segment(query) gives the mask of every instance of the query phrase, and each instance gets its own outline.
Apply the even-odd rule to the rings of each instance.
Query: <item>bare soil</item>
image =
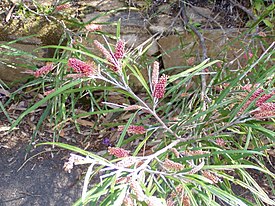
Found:
[[[56,206],[65,206],[72,205],[81,195],[82,182],[80,180],[80,174],[78,170],[73,170],[70,174],[63,171],[62,167],[64,163],[63,159],[66,152],[56,150],[46,152],[41,148],[33,149],[29,155],[30,158],[26,162],[24,158],[26,153],[26,144],[23,143],[11,149],[5,148],[0,148],[0,206]]]

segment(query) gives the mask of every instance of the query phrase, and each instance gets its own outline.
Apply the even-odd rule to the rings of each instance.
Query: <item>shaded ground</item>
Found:
[[[73,170],[70,174],[65,172],[62,168],[65,160],[63,159],[66,153],[62,151],[58,151],[46,152],[39,154],[43,148],[38,148],[31,152],[29,157],[35,156],[25,163],[24,158],[26,151],[25,152],[26,145],[22,145],[14,149],[0,148],[0,206],[30,206],[28,205],[37,206],[45,205],[50,206],[65,206],[72,205],[81,195],[82,187],[82,183],[79,179],[81,171],[77,170]],[[50,157],[53,155],[54,158]]]
[[[63,168],[64,163],[68,161],[70,151],[50,146],[28,147],[32,140],[34,145],[40,142],[51,142],[53,139],[53,132],[50,124],[45,122],[35,138],[31,140],[35,126],[42,114],[43,110],[38,109],[37,111],[27,116],[17,128],[10,132],[8,131],[10,125],[4,115],[0,115],[0,206],[66,206],[73,205],[81,196],[83,185],[83,179],[86,170],[85,166],[77,166],[69,173],[65,172]],[[101,150],[107,148],[107,146],[103,147],[97,144],[94,138],[90,133],[90,127],[81,127],[82,134],[78,134],[73,124],[68,124],[60,133],[60,137],[59,141],[85,148],[90,151],[94,151],[97,145],[101,147]],[[10,117],[17,119],[19,114],[29,106],[31,100],[25,95],[19,103],[11,104],[8,110]],[[6,98],[2,97],[1,101],[5,102]],[[86,138],[88,139],[85,144],[83,143]]]

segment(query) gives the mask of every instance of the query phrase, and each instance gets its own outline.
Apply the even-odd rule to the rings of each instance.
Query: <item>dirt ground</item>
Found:
[[[81,196],[86,168],[85,166],[78,166],[74,167],[70,174],[63,169],[64,163],[68,161],[71,151],[65,150],[57,147],[47,146],[33,146],[40,142],[52,142],[53,138],[52,130],[46,125],[38,132],[37,136],[33,139],[34,125],[37,125],[38,120],[42,113],[42,110],[29,115],[24,119],[20,125],[10,132],[9,127],[10,125],[4,115],[0,115],[0,206],[66,206],[73,205]],[[93,151],[96,141],[90,135],[78,134],[72,123],[66,127],[68,129],[63,132],[59,140],[61,142],[73,145]],[[29,99],[24,97],[20,104],[14,107],[12,105],[9,110],[9,114],[12,118],[16,119],[20,113],[19,109],[24,105],[29,104]],[[81,145],[84,139],[89,137],[94,144],[87,142],[85,146]],[[82,127],[82,131],[88,131],[89,127]],[[105,149],[107,146],[100,148]],[[6,99],[2,98],[3,102]],[[86,146],[91,144],[91,147]]]
[[[32,150],[29,155],[27,161],[24,160],[27,144],[22,144],[15,149],[1,148],[0,149],[0,206],[65,206],[72,205],[81,195],[83,181],[80,181],[81,172],[78,170],[73,170],[70,174],[65,172],[62,168],[65,160],[66,152],[60,151],[43,151],[42,147]]]

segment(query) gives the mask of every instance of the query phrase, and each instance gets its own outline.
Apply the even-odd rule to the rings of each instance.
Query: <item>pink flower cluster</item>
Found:
[[[163,97],[165,93],[165,89],[168,77],[168,76],[163,74],[159,79],[154,88],[153,95],[154,97],[159,98],[157,99],[163,98]]]
[[[115,50],[114,57],[118,60],[122,59],[124,57],[125,51],[125,42],[123,40],[119,39],[117,42]]]
[[[109,147],[108,149],[108,153],[111,155],[113,155],[118,158],[127,157],[129,156],[130,151],[125,150],[125,149],[114,147]]]
[[[56,5],[55,11],[61,11],[67,9],[71,7],[70,4],[62,4],[57,6]]]
[[[47,96],[55,91],[55,89],[50,89],[52,90],[45,91],[44,94],[46,96]]]
[[[47,63],[47,64],[34,72],[30,72],[37,78],[47,74],[53,70],[54,68],[53,64],[51,63]]]
[[[257,98],[258,98],[261,93],[265,91],[264,90],[259,88],[259,89],[256,90],[244,105],[239,112],[240,113],[242,113],[247,107],[248,109],[249,104],[250,106],[252,102]],[[243,89],[249,91],[250,93],[251,89],[249,87],[245,86],[244,85]]]
[[[96,24],[91,23],[91,24],[86,25],[85,28],[87,31],[92,32],[100,30],[102,30],[102,25]]]
[[[125,54],[125,43],[122,39],[118,40],[115,48],[115,52],[109,52],[101,43],[96,40],[94,42],[95,46],[99,49],[104,56],[106,58],[110,65],[110,68],[115,72],[117,72],[121,70],[122,64],[121,66],[121,61]]]
[[[168,159],[167,157],[163,163],[163,165],[166,169],[170,170],[174,170],[179,171],[183,169],[184,167],[185,166],[181,164]]]
[[[224,140],[225,139],[219,138],[217,138],[215,142],[218,146],[223,147],[225,147],[226,143]]]
[[[168,76],[163,74],[159,79],[159,62],[155,61],[153,64],[152,79],[152,85],[153,93],[153,97],[158,98],[158,99],[163,98],[165,91],[166,84],[167,82]]]
[[[158,82],[159,74],[159,63],[158,61],[154,61],[153,65],[152,78],[152,84],[154,88],[155,86]]]
[[[239,113],[243,112],[255,99],[256,101],[255,105],[257,106],[257,109],[252,112],[253,116],[258,119],[263,118],[265,118],[275,116],[275,103],[271,102],[265,102],[269,99],[275,95],[275,91],[272,92],[268,94],[263,94],[264,90],[260,88],[258,88],[252,95],[241,109]],[[243,89],[249,92],[251,92],[253,87],[251,84],[250,84],[243,86]]]
[[[269,99],[273,96],[275,92],[268,94],[263,94],[256,102],[256,106],[259,107],[262,105]]]
[[[142,126],[130,125],[127,130],[128,133],[133,134],[142,134],[146,133],[146,131],[144,127]],[[124,126],[119,126],[118,129],[118,131],[122,131],[124,128]]]
[[[91,63],[89,64],[78,59],[74,58],[70,58],[68,61],[68,65],[71,69],[72,67],[74,71],[82,75],[83,76],[90,76],[95,74],[95,72],[94,65]]]
[[[257,119],[259,119],[271,117],[275,117],[275,103],[273,103],[269,102],[271,103],[264,103],[259,106],[257,111],[253,112],[254,117]]]

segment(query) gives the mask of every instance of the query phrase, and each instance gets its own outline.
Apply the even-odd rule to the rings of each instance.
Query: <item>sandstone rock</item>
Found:
[[[114,0],[107,0],[109,1],[103,0],[83,0],[79,2],[81,3],[80,4],[84,6],[88,6],[95,7],[97,11],[108,11],[117,9],[121,9],[121,8],[126,6],[124,1]]]
[[[157,33],[161,33],[170,34],[176,32],[181,32],[184,30],[182,22],[180,18],[176,18],[175,20],[175,17],[165,14],[160,14],[154,23],[149,26],[149,30],[154,34]]]
[[[130,2],[129,0],[129,4],[128,2],[129,6],[133,6],[135,7],[142,8],[148,6],[148,2],[147,2],[143,0],[131,0]]]
[[[178,35],[172,35],[161,38],[158,42],[160,46],[161,51],[164,55],[163,56],[164,67],[169,68],[177,66],[187,66],[188,64],[187,60],[191,57],[196,57],[197,63],[201,61],[201,47],[199,44],[197,37],[189,33],[185,32]],[[203,30],[201,31],[204,37],[207,49],[207,53],[208,57],[215,59],[223,59],[226,57],[228,63],[236,57],[235,52],[243,49],[243,45],[238,42],[229,42],[233,39],[240,35],[241,31],[237,29],[233,29],[223,30],[218,29],[214,30]],[[226,53],[223,51],[227,46]]]
[[[191,23],[192,22],[202,24],[204,24],[208,22],[211,17],[211,10],[207,8],[200,7],[194,6],[190,7],[187,7],[186,9],[186,13]]]
[[[123,11],[119,12],[114,13],[116,14],[102,16],[96,19],[92,22],[101,23],[102,23],[103,27],[102,31],[106,33],[112,34],[115,35],[117,30],[117,26],[116,24],[120,19],[121,21],[121,28],[120,30],[121,38],[124,39],[128,48],[134,48],[140,45],[150,38],[151,36],[149,32],[147,31],[146,27],[146,23],[143,18],[139,12],[131,11]],[[90,14],[88,14],[84,20],[82,21],[87,22],[94,18],[100,14],[100,12],[96,13]],[[89,34],[89,39],[96,39],[98,40],[96,36],[93,34]],[[154,49],[149,51],[152,53],[155,53],[156,47],[154,47]],[[109,37],[108,41],[112,43],[116,43],[111,39]],[[93,49],[93,45],[89,45],[92,47],[92,51]]]
[[[90,14],[87,14],[85,18],[84,17],[83,22],[89,22],[92,20],[93,23],[102,23],[104,32],[112,33],[112,34],[116,33],[116,29],[117,29],[116,24],[120,19],[121,23],[121,33],[123,34],[134,33],[136,34],[141,33],[145,33],[148,31],[145,31],[146,25],[146,21],[145,23],[144,19],[139,12],[131,11],[122,11],[107,15],[102,15],[102,13],[100,12],[94,12]]]
[[[144,4],[138,4],[143,0],[133,0],[130,2],[123,0],[92,0],[80,0],[77,4],[84,8],[70,8],[75,14],[74,9],[78,9],[84,12],[87,7],[85,15],[82,19],[84,23],[91,22],[100,23],[104,26],[102,32],[110,34],[115,37],[117,29],[117,22],[121,19],[121,38],[125,40],[127,48],[138,48],[140,52],[150,43],[154,41],[146,54],[153,56],[157,54],[162,53],[165,68],[180,66],[184,67],[190,64],[190,57],[195,57],[195,64],[200,62],[201,50],[198,39],[195,35],[186,32],[181,19],[171,15],[171,8],[169,4],[158,5],[156,17],[152,19],[146,19],[140,11],[126,9],[126,6],[132,3],[142,6]],[[0,40],[15,40],[27,35],[37,34],[37,36],[26,39],[22,39],[15,46],[20,49],[25,50],[30,52],[38,46],[45,45],[55,45],[59,43],[59,40],[64,31],[60,24],[53,21],[49,22],[40,16],[33,15],[29,18],[23,20],[24,24],[20,24],[19,19],[13,18],[11,22],[5,23],[5,21],[0,22]],[[230,41],[238,36],[241,32],[237,29],[233,29],[221,30],[218,29],[214,30],[203,30],[201,31],[205,39],[208,57],[215,59],[225,59],[229,61],[235,58],[239,51],[243,51],[245,43],[243,40],[231,42]],[[25,59],[11,58],[0,56],[0,58],[6,58],[4,64],[0,64],[0,79],[9,81],[14,79],[14,76],[18,74],[20,79],[22,74],[18,72],[21,67],[14,69],[10,69],[17,64],[34,61],[29,56]],[[191,23],[198,23],[203,24],[211,18],[211,10],[204,8],[192,6],[187,8],[187,13]],[[93,33],[89,33],[87,42],[83,40],[83,45],[98,55],[92,43],[95,38],[105,45],[105,41],[100,36]],[[153,39],[145,44],[144,42],[151,38],[153,34],[161,34],[164,36],[157,41]],[[38,3],[46,3],[46,5],[53,5],[53,0],[45,0],[47,1],[38,0]],[[10,1],[5,11],[0,14],[0,17],[5,16],[10,6]],[[108,38],[108,42],[115,46],[115,38]],[[61,18],[71,17],[69,12],[66,17],[61,15]],[[226,46],[226,53],[221,49]],[[107,12],[117,9],[117,12]],[[0,2],[0,6],[5,5]],[[174,4],[178,1],[173,0]]]
[[[34,67],[38,64],[44,64],[41,62],[36,62],[35,59],[36,56],[41,57],[45,55],[47,51],[43,50],[34,53],[34,50],[38,48],[38,46],[37,45],[33,45],[20,43],[16,43],[4,46],[2,46],[8,43],[6,42],[0,42],[0,79],[7,83],[10,83],[14,81],[18,81],[22,82],[27,79],[30,75],[22,72],[29,70],[30,66]],[[23,52],[25,52],[25,55],[23,55]]]

